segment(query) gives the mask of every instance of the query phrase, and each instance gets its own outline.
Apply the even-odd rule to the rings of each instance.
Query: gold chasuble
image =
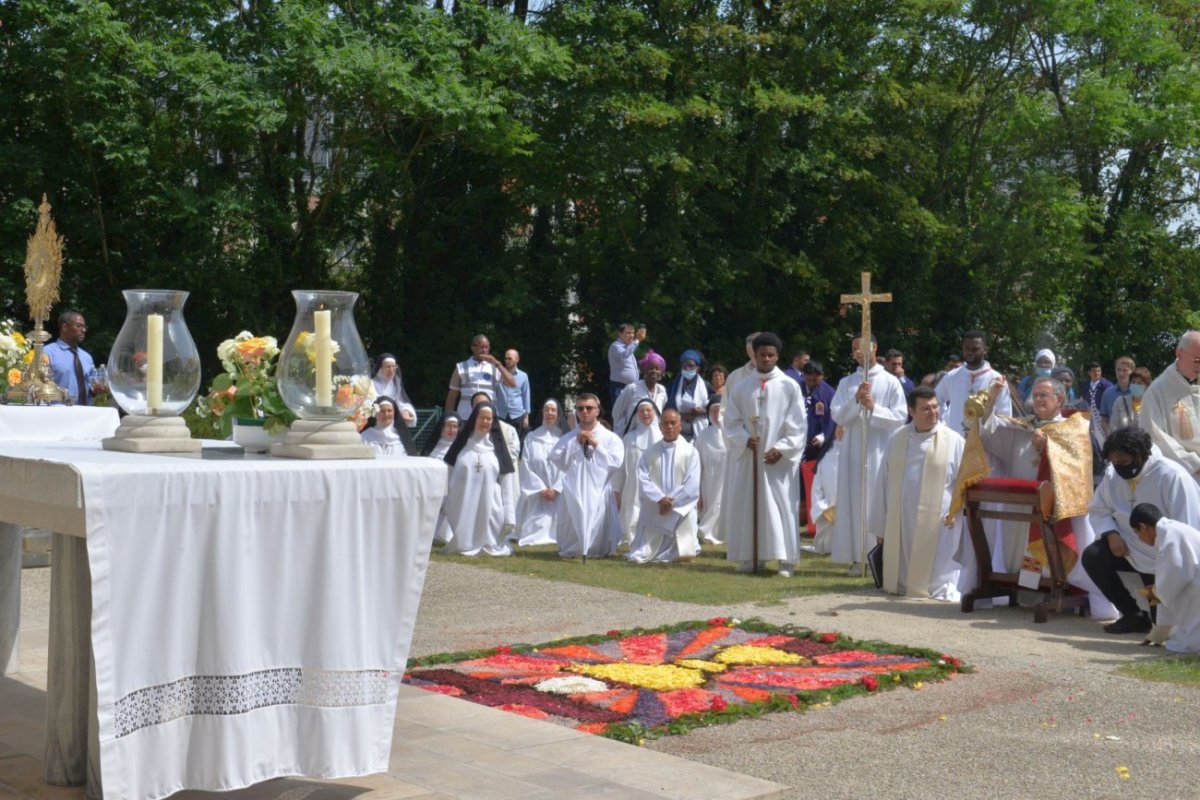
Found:
[[[940,535],[943,529],[941,511],[952,444],[950,431],[940,423],[931,434],[932,442],[925,454],[918,497],[918,505],[907,569],[903,582],[904,592],[907,596],[929,597],[929,588]],[[887,468],[887,498],[883,560],[883,588],[890,594],[899,594],[901,583],[899,569],[903,531],[902,497],[904,493],[905,468],[909,446],[915,431],[911,424],[897,431],[889,444]]]
[[[1092,452],[1090,438],[1090,415],[1085,412],[1076,412],[1062,419],[1037,425],[1032,417],[1019,419],[999,417],[1006,425],[1033,433],[1038,430],[1046,436],[1046,447],[1038,459],[1036,480],[1040,483],[1041,514],[1051,525],[1058,540],[1064,574],[1071,572],[1078,560],[1078,551],[1071,518],[1086,515],[1093,494],[1092,473]],[[1048,562],[1041,524],[1032,523],[1026,553],[1027,569],[1041,570]]]

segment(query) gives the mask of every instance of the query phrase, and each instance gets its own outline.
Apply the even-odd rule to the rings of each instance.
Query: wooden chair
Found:
[[[992,558],[983,527],[984,518],[1040,524],[1044,543],[1058,543],[1058,537],[1051,526],[1047,524],[1040,510],[1039,482],[1013,479],[987,479],[967,490],[965,502],[968,530],[977,563],[979,580],[977,588],[962,597],[961,606],[963,613],[972,613],[976,600],[1007,596],[1011,605],[1017,605],[1018,591],[1025,588],[1018,585],[1019,575],[1012,573],[995,573],[992,569]],[[1086,593],[1073,591],[1068,585],[1062,557],[1058,547],[1046,546],[1049,576],[1041,576],[1036,591],[1046,596],[1034,608],[1034,623],[1045,623],[1049,612],[1076,608],[1081,616],[1088,614],[1088,597]],[[982,503],[994,504],[1002,508],[981,508]]]

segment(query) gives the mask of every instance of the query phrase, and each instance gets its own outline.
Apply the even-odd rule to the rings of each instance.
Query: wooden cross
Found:
[[[874,363],[875,353],[871,338],[871,303],[892,303],[892,293],[872,294],[870,285],[871,281],[871,272],[861,272],[861,294],[842,294],[840,300],[841,304],[860,304],[862,311],[861,348],[863,355],[863,365],[864,372],[869,371]]]

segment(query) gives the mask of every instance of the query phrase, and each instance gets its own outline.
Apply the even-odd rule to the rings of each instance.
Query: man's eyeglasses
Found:
[[[575,410],[582,412],[595,412],[599,410],[597,406],[577,406]]]

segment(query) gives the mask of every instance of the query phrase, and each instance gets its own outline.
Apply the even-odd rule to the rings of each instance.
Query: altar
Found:
[[[0,443],[0,521],[56,530],[52,581],[50,662],[47,689],[47,781],[89,784],[89,796],[160,798],[182,789],[227,790],[286,775],[334,778],[386,771],[397,700],[447,474],[440,462],[415,458],[320,462],[235,456],[237,451],[207,441],[201,458],[107,452],[94,443]]]

